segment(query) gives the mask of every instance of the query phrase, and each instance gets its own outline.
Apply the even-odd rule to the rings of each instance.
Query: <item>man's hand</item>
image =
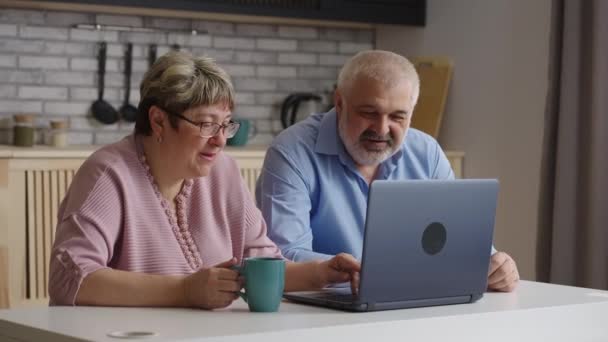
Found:
[[[232,259],[209,268],[200,270],[186,277],[183,283],[184,295],[187,306],[209,309],[223,308],[231,304],[234,300],[238,298],[238,292],[243,287],[238,278],[239,273],[229,268],[236,265],[236,258]]]
[[[488,275],[488,289],[493,290],[507,292],[513,291],[516,287],[520,278],[515,261],[507,254],[503,252],[497,252],[491,256],[490,265]]]
[[[360,264],[352,255],[345,253],[340,253],[331,259],[318,264],[319,270],[320,282],[319,287],[324,287],[330,284],[339,283],[350,281],[352,293],[355,294],[358,292],[360,273]]]

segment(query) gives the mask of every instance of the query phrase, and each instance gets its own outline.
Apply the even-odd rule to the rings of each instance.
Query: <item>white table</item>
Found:
[[[0,310],[0,341],[73,341],[78,340],[121,341],[107,334],[118,331],[152,331],[159,335],[138,341],[254,341],[309,342],[332,341],[340,342],[397,340],[402,341],[481,341],[485,342],[508,341],[608,341],[608,291],[604,291],[523,281],[515,293],[487,293],[478,303],[366,313],[350,313],[283,302],[278,313],[250,313],[244,302],[238,301],[228,308],[211,312],[202,310],[141,308],[73,307],[46,307],[23,309]]]

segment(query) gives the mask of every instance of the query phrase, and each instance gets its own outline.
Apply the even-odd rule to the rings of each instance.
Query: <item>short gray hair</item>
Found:
[[[380,50],[366,50],[358,53],[346,62],[339,74],[337,86],[339,90],[348,91],[356,79],[361,76],[365,76],[391,86],[404,79],[410,82],[412,89],[412,99],[414,104],[417,102],[420,89],[420,80],[413,64],[404,57],[392,52]]]
[[[231,111],[234,107],[234,89],[229,76],[222,68],[217,65],[213,59],[206,57],[196,57],[186,52],[172,51],[159,58],[145,74],[140,86],[140,102],[138,108],[135,131],[140,134],[149,135],[151,131],[148,113],[150,106],[155,105],[174,113],[181,113],[191,108],[206,105],[225,104]],[[177,118],[170,115],[169,117],[172,127],[177,128]]]

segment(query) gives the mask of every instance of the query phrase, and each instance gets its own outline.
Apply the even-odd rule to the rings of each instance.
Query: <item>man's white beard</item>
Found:
[[[357,164],[366,166],[371,165],[380,164],[394,154],[400,146],[393,140],[393,146],[387,146],[383,151],[369,151],[361,144],[360,137],[358,137],[354,140],[350,139],[346,133],[346,130],[343,123],[346,118],[344,117],[339,121],[338,128],[338,133],[347,151]]]

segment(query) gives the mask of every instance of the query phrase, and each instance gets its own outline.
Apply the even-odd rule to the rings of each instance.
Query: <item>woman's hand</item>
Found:
[[[328,260],[317,264],[318,270],[317,274],[319,275],[319,287],[321,288],[331,284],[350,281],[352,293],[357,294],[358,293],[360,272],[360,264],[352,255],[345,253],[341,253]]]
[[[202,269],[184,278],[183,287],[186,306],[207,309],[214,309],[226,307],[239,297],[238,292],[242,287],[238,272],[229,268],[237,264],[236,258],[233,258],[227,261],[206,269]]]

